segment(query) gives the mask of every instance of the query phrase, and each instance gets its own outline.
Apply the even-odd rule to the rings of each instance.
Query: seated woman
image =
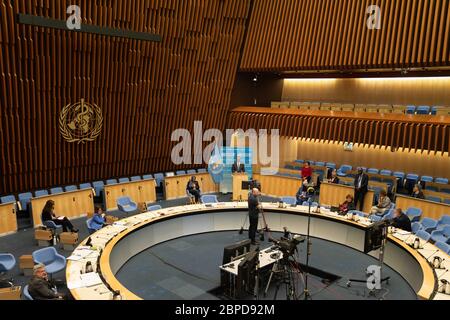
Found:
[[[72,224],[67,217],[63,216],[57,216],[54,212],[54,208],[55,202],[52,200],[48,200],[45,205],[42,212],[41,219],[42,217],[42,222],[48,221],[52,221],[57,225],[62,225],[63,231],[63,232],[67,232],[69,230],[74,233],[78,232],[78,229],[74,229],[73,225]]]
[[[354,198],[352,195],[348,194],[344,203],[340,204],[339,208],[339,212],[343,214],[347,214],[349,211],[356,210],[356,208],[354,204]]]
[[[89,227],[91,229],[97,231],[107,225],[106,220],[105,213],[104,213],[102,208],[101,207],[97,207],[96,206],[94,215],[90,222]]]
[[[193,195],[195,198],[195,202],[198,203],[199,203],[200,198],[201,194],[199,184],[195,176],[192,176],[187,185],[186,190],[187,190],[189,194]]]
[[[335,184],[339,184],[339,180],[340,181],[337,175],[337,171],[338,170],[334,169],[331,172],[331,177],[329,177],[328,182],[329,183]]]
[[[380,193],[378,202],[377,206],[372,207],[371,210],[371,214],[384,215],[385,212],[390,209],[391,205],[391,201],[387,194],[386,190],[381,190]]]
[[[414,198],[423,199],[425,199],[424,192],[423,194],[422,188],[419,184],[415,184],[414,189],[413,187],[413,192],[411,196]]]

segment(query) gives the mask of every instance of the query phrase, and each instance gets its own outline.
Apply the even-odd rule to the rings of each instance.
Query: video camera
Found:
[[[269,238],[269,241],[274,243],[279,249],[283,254],[284,259],[294,255],[297,249],[298,244],[305,242],[306,238],[300,235],[295,235],[290,239],[285,237],[281,237],[280,240]]]

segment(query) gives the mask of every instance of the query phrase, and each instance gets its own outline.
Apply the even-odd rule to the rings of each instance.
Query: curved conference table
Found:
[[[120,300],[138,300],[142,299],[126,288],[114,276],[129,259],[152,246],[176,238],[195,234],[219,231],[240,230],[247,214],[247,203],[240,202],[216,203],[212,206],[202,205],[193,205],[168,208],[136,215],[119,221],[100,230],[91,236],[94,251],[85,247],[86,239],[77,247],[68,261],[66,271],[67,284],[74,298],[82,300],[96,300],[113,299],[113,291],[120,291]],[[446,269],[450,269],[450,258],[431,243],[422,242],[423,249],[415,250],[408,245],[416,238],[410,234],[399,230],[389,235],[385,253],[384,262],[403,277],[415,291],[419,299],[448,299],[450,296],[437,293],[438,284],[442,278],[450,281],[450,275],[444,270],[434,270],[427,261],[431,261],[437,255],[443,257]],[[322,207],[321,213],[311,213],[311,236],[341,244],[360,251],[364,250],[365,231],[372,223],[364,218],[357,222],[348,220]],[[286,225],[292,233],[306,234],[307,228],[308,208],[303,206],[279,208],[277,203],[263,203],[266,220],[271,230],[281,232]],[[87,261],[91,261],[94,268],[94,280],[81,279],[80,271],[84,270]],[[374,257],[378,257],[378,252],[373,252]]]

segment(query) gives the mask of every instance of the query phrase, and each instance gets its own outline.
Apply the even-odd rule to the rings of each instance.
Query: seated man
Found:
[[[348,194],[344,203],[339,205],[339,213],[343,214],[347,214],[350,211],[356,210],[354,203],[354,199],[352,195]]]
[[[91,229],[97,231],[107,225],[106,220],[105,213],[103,213],[103,209],[100,207],[96,207],[94,215],[90,222],[89,227]]]
[[[297,205],[301,205],[304,203],[302,202],[308,201],[307,191],[306,191],[304,186],[302,185],[298,190],[296,194]]]
[[[423,199],[425,199],[424,192],[423,194],[422,188],[419,184],[415,184],[414,189],[413,187],[413,192],[411,196],[414,198]]]
[[[398,208],[394,210],[394,217],[391,221],[391,225],[396,228],[411,232],[412,231],[411,222],[409,218],[406,214],[403,213],[402,209]]]
[[[200,202],[200,198],[201,194],[199,184],[195,176],[192,176],[187,185],[186,190],[187,190],[189,194],[193,195],[195,198],[195,202],[198,203]]]
[[[371,215],[375,214],[378,215],[383,216],[387,210],[389,210],[391,205],[391,201],[389,197],[388,198],[387,193],[385,190],[381,190],[380,193],[378,203],[377,205],[371,208]]]
[[[34,300],[61,300],[65,299],[65,295],[58,293],[55,287],[49,282],[47,272],[46,274],[45,265],[41,264],[36,264],[33,269],[33,276],[28,284],[28,289],[29,293]]]

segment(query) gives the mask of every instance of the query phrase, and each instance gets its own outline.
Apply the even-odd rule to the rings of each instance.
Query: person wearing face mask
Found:
[[[358,207],[358,202],[359,204],[359,211],[363,211],[364,205],[364,200],[365,196],[368,191],[368,187],[369,179],[368,175],[364,173],[363,169],[359,167],[357,176],[356,176],[354,181],[355,193],[354,195],[355,207]]]
[[[52,285],[48,279],[47,273],[45,269],[45,265],[41,264],[36,264],[33,269],[33,276],[28,284],[28,291],[31,296],[34,300],[62,300],[67,299],[65,295],[57,292],[56,288]]]

